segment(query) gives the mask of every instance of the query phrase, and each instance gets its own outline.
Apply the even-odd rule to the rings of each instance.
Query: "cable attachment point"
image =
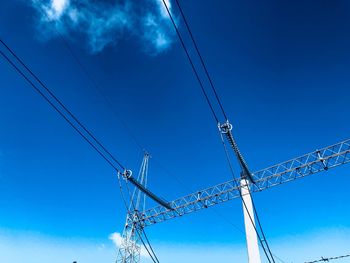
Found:
[[[231,146],[237,158],[242,170],[241,173],[241,178],[247,178],[251,181],[249,182],[255,183],[252,175],[248,168],[248,166],[243,157],[234,138],[232,134],[232,126],[227,119],[226,122],[222,124],[218,124],[219,131],[223,134],[224,134]]]
[[[232,129],[232,124],[230,124],[228,120],[226,122],[222,124],[218,123],[218,127],[221,133],[225,134],[229,133]]]
[[[125,179],[130,179],[132,176],[132,171],[130,170],[125,170],[122,175]]]

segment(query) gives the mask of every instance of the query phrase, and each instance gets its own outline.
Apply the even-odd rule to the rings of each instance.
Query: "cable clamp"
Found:
[[[221,132],[221,133],[225,134],[229,133],[232,129],[232,124],[230,124],[228,120],[226,122],[222,124],[218,123],[218,127]]]
[[[130,177],[131,179],[132,173],[132,171],[130,170],[125,170],[122,175],[124,178],[128,180]]]

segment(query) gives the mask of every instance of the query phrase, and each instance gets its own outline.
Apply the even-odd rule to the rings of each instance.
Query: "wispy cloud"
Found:
[[[167,11],[164,6],[163,0],[147,0],[143,1],[123,0],[111,2],[105,1],[79,0],[31,0],[31,4],[37,12],[38,16],[38,32],[42,38],[47,39],[57,37],[60,33],[71,39],[83,39],[87,44],[88,50],[92,53],[98,53],[108,46],[115,46],[123,38],[138,40],[143,50],[150,54],[157,54],[165,51],[170,48],[173,41],[174,32],[171,26]],[[171,4],[170,0],[166,0],[167,4],[171,11]]]

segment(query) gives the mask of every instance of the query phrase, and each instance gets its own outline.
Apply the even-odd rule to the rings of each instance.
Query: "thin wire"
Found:
[[[136,229],[136,233],[137,233],[144,247],[151,258],[153,262],[158,263],[160,263],[158,259],[153,258],[152,254],[148,249],[148,248],[143,239],[141,234],[138,229]]]
[[[188,185],[182,182],[179,177],[178,177],[173,173],[163,166],[158,162],[155,160],[158,166],[165,172],[164,174],[169,177],[176,180],[180,186],[181,185],[184,188],[190,192],[194,192],[195,190],[188,187]],[[211,207],[213,208],[209,210],[211,211],[216,214],[216,215],[222,219],[223,219],[230,225],[242,234],[245,235],[247,234],[240,228],[236,225],[224,215],[218,211],[215,207]],[[272,253],[274,257],[280,261],[281,263],[285,263],[286,262],[276,255],[277,254]],[[259,243],[259,245],[262,249],[264,247]]]
[[[142,234],[140,233],[138,228],[136,226],[135,229],[137,233],[138,234],[141,241],[148,253],[152,259],[153,262],[155,262],[159,263],[159,261],[153,249],[145,232],[143,228],[141,228],[147,240],[147,242],[153,254],[153,256],[152,255],[148,249],[145,243],[142,238]],[[130,206],[132,206],[135,212],[137,210],[133,201],[131,192],[129,187],[126,181],[126,185],[130,199]],[[156,262],[153,257],[154,256],[156,260]]]
[[[148,238],[144,229],[143,227],[142,230],[142,231],[150,248],[154,256],[158,262],[159,262],[158,258],[155,253],[152,247]]]
[[[313,263],[320,262],[324,262],[328,261],[327,262],[331,260],[341,259],[343,258],[350,257],[350,254],[347,255],[334,257],[327,258],[323,258],[323,257],[319,260],[312,261],[306,262],[304,263]]]
[[[69,109],[54,95],[51,91],[27,66],[1,38],[0,41],[6,48],[20,63],[34,78],[54,99],[68,114],[68,115],[72,117],[74,121],[76,121],[89,136],[107,153],[122,169],[123,170],[125,170],[125,167],[107,150],[105,146],[100,143],[94,135],[85,127]]]
[[[213,210],[210,210],[216,213],[219,218],[220,216],[220,218],[225,220],[227,223],[233,227],[242,234],[244,235],[248,234],[246,233],[241,229],[235,225],[232,221],[220,212],[218,210],[214,210],[214,207]],[[282,263],[287,263],[275,254],[272,255]],[[259,242],[259,247],[263,248],[261,244]]]
[[[84,135],[72,122],[72,121],[67,118],[46,96],[26,75],[12,62],[8,56],[1,51],[0,52],[0,53],[11,66],[29,83],[34,89],[37,92],[57,111],[62,118],[64,118],[76,132],[83,137],[84,140],[95,150],[99,153],[101,157],[106,160],[106,162],[112,166],[115,170],[119,171],[119,170],[102,152]]]
[[[36,91],[65,119],[93,148],[118,172],[118,177],[120,189],[125,206],[127,207],[126,201],[123,194],[120,179],[120,172],[116,166],[93,144],[60,110],[49,99],[25,74],[12,62],[8,56],[0,50],[0,53],[7,61],[34,89]],[[110,153],[102,144],[98,142],[96,138],[82,125],[79,121],[55,96],[41,81],[26,65],[22,62],[10,48],[0,39],[1,42],[10,52],[30,73],[45,89],[69,114],[102,148],[107,152],[110,156],[115,161],[123,168],[124,168]],[[159,261],[155,254],[153,249],[145,233],[144,233],[148,243],[156,259],[156,262],[152,256],[144,242],[141,235],[139,235],[141,240],[150,256],[154,262],[159,263]],[[132,199],[131,204],[135,207]],[[130,196],[130,191],[128,186],[129,194]]]
[[[206,66],[203,58],[200,52],[197,44],[195,40],[192,32],[190,28],[185,15],[178,0],[176,0],[176,3],[179,8],[181,15],[182,16],[186,26],[201,62],[203,68],[204,68],[205,72],[218,103],[224,116],[226,120],[228,119],[222,104],[213,83]],[[194,72],[203,92],[212,112],[218,124],[218,119],[215,113],[207,95],[205,91],[202,83],[195,68],[191,58],[185,45],[181,35],[172,16],[168,6],[165,0],[163,0],[163,3],[166,8],[168,14],[174,27],[187,56]],[[265,254],[269,262],[270,262],[269,256],[268,256],[264,246],[263,245],[261,238],[257,230],[249,212],[247,208],[244,200],[240,193],[241,198],[244,204],[246,210],[254,227]],[[260,220],[258,220],[265,242],[266,243],[273,262],[275,262],[267,242],[265,238],[265,234],[263,232],[261,227]],[[227,151],[225,143],[224,145],[226,154],[227,154]],[[231,164],[230,165],[231,173],[233,171]],[[223,143],[224,143],[223,138],[222,139]]]
[[[246,211],[252,224],[263,249],[265,255],[268,261],[271,262],[271,261],[265,248],[259,233],[255,225],[252,217],[243,198],[242,193],[238,190],[240,198],[241,198],[244,208]],[[236,185],[237,189],[239,189],[239,186],[236,178],[235,177],[232,165],[230,160],[229,155],[225,142],[221,133],[220,134],[221,140],[225,151],[226,157],[229,167],[229,168],[234,180],[233,180]],[[272,258],[273,260],[273,256],[271,256]]]
[[[188,51],[186,46],[180,33],[173,17],[165,0],[162,0],[165,7],[173,25],[176,32],[183,48],[189,61],[196,78],[199,84],[207,102],[213,115],[216,122],[216,123],[220,123],[219,122],[218,118],[211,103],[207,94],[205,90],[202,82],[197,71],[191,58]]]
[[[254,212],[256,216],[257,221],[260,229],[261,229],[262,236],[265,241],[267,248],[271,256],[272,254],[270,247],[268,243],[264,232],[262,227],[258,213],[253,198],[252,199],[252,203]],[[249,187],[248,190],[250,193],[251,194]]]
[[[129,210],[128,205],[127,206],[126,198],[125,198],[122,186],[120,177],[120,173],[118,171],[117,175],[119,186],[120,193],[125,207],[128,214]]]
[[[191,30],[186,18],[186,17],[180,4],[178,0],[175,0],[178,7],[185,23],[185,25],[189,33],[191,39],[194,45],[196,51],[200,59],[200,61],[207,77],[209,81],[211,87],[215,95],[217,101],[226,120],[228,120],[228,119],[222,104],[212,80],[208,71],[206,65],[196,42],[193,35],[192,30]]]

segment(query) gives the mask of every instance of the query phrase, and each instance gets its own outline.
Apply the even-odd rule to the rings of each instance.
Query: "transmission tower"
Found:
[[[141,248],[140,235],[143,230],[143,224],[139,220],[140,217],[145,210],[146,196],[139,188],[135,187],[131,197],[130,202],[128,209],[125,226],[123,231],[121,244],[119,245],[116,263],[140,263]],[[137,180],[139,184],[146,188],[147,184],[148,168],[149,154],[145,152],[143,159],[140,170],[138,175]]]

